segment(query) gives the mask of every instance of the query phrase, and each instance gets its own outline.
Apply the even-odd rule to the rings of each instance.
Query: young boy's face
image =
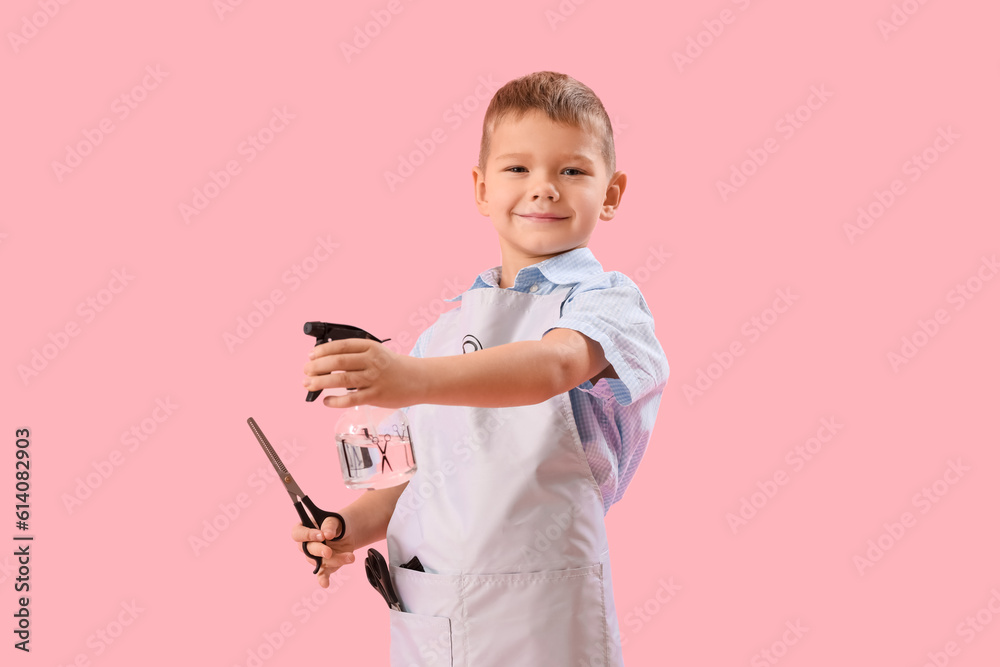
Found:
[[[585,129],[557,124],[540,111],[532,110],[519,120],[506,120],[495,126],[485,170],[473,167],[477,208],[482,214],[490,217],[499,235],[504,264],[514,267],[526,266],[587,245],[598,220],[609,220],[613,218],[626,182],[625,173],[608,174],[601,152],[600,140]]]

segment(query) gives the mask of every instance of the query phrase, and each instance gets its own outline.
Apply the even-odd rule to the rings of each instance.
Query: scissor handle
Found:
[[[401,611],[400,603],[393,586],[387,563],[380,553],[376,549],[370,548],[366,560],[366,575],[371,585],[380,593],[391,609]]]
[[[310,500],[308,496],[304,496],[301,501],[296,501],[294,505],[303,525],[312,528],[319,530],[326,518],[335,517],[340,523],[340,531],[335,537],[328,541],[338,541],[344,537],[346,530],[346,524],[343,518],[339,513],[326,511],[319,508]],[[308,542],[302,542],[302,551],[316,563],[313,574],[317,574],[322,564],[322,557],[310,553],[307,548]],[[306,513],[305,509],[309,509],[309,514]]]
[[[378,576],[371,562],[370,558],[367,558],[365,564],[366,575],[369,582],[377,591],[385,597],[384,592],[378,578]]]

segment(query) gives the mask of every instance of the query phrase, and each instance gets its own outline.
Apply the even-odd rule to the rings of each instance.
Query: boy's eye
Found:
[[[577,173],[569,174],[573,176],[583,174],[583,171],[575,168],[567,168],[563,170],[563,174],[568,171],[575,172]],[[518,166],[514,166],[506,169],[506,171],[524,170],[515,173],[522,173],[526,172],[526,168]]]

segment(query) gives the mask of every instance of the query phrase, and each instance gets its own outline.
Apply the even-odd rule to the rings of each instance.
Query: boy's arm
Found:
[[[540,403],[602,373],[609,365],[599,344],[575,330],[559,328],[549,331],[541,340],[515,342],[481,350],[469,354],[419,359],[427,384],[424,398],[419,402],[445,405],[460,405],[474,407],[507,407]]]
[[[399,497],[408,484],[406,483],[383,489],[365,491],[357,500],[344,508],[339,512],[344,518],[345,524],[350,527],[355,548],[360,548],[385,539],[388,525]]]
[[[600,345],[576,330],[555,327],[539,340],[510,343],[459,355],[419,358],[398,354],[373,341],[358,339],[334,340],[315,347],[309,353],[311,361],[306,364],[304,386],[311,391],[326,388],[354,387],[358,391],[324,397],[324,404],[330,407],[343,408],[364,404],[395,408],[425,403],[477,407],[508,407],[540,403],[558,394],[566,392],[587,380],[615,375]]]

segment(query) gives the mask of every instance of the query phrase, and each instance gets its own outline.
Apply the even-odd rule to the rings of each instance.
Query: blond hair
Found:
[[[615,152],[611,122],[601,101],[589,87],[565,74],[548,71],[540,71],[509,81],[495,93],[485,113],[479,158],[479,167],[485,171],[486,163],[490,150],[493,131],[500,122],[507,119],[520,120],[529,110],[536,109],[542,111],[554,122],[579,128],[589,131],[599,139],[603,158],[610,178],[615,172]]]

